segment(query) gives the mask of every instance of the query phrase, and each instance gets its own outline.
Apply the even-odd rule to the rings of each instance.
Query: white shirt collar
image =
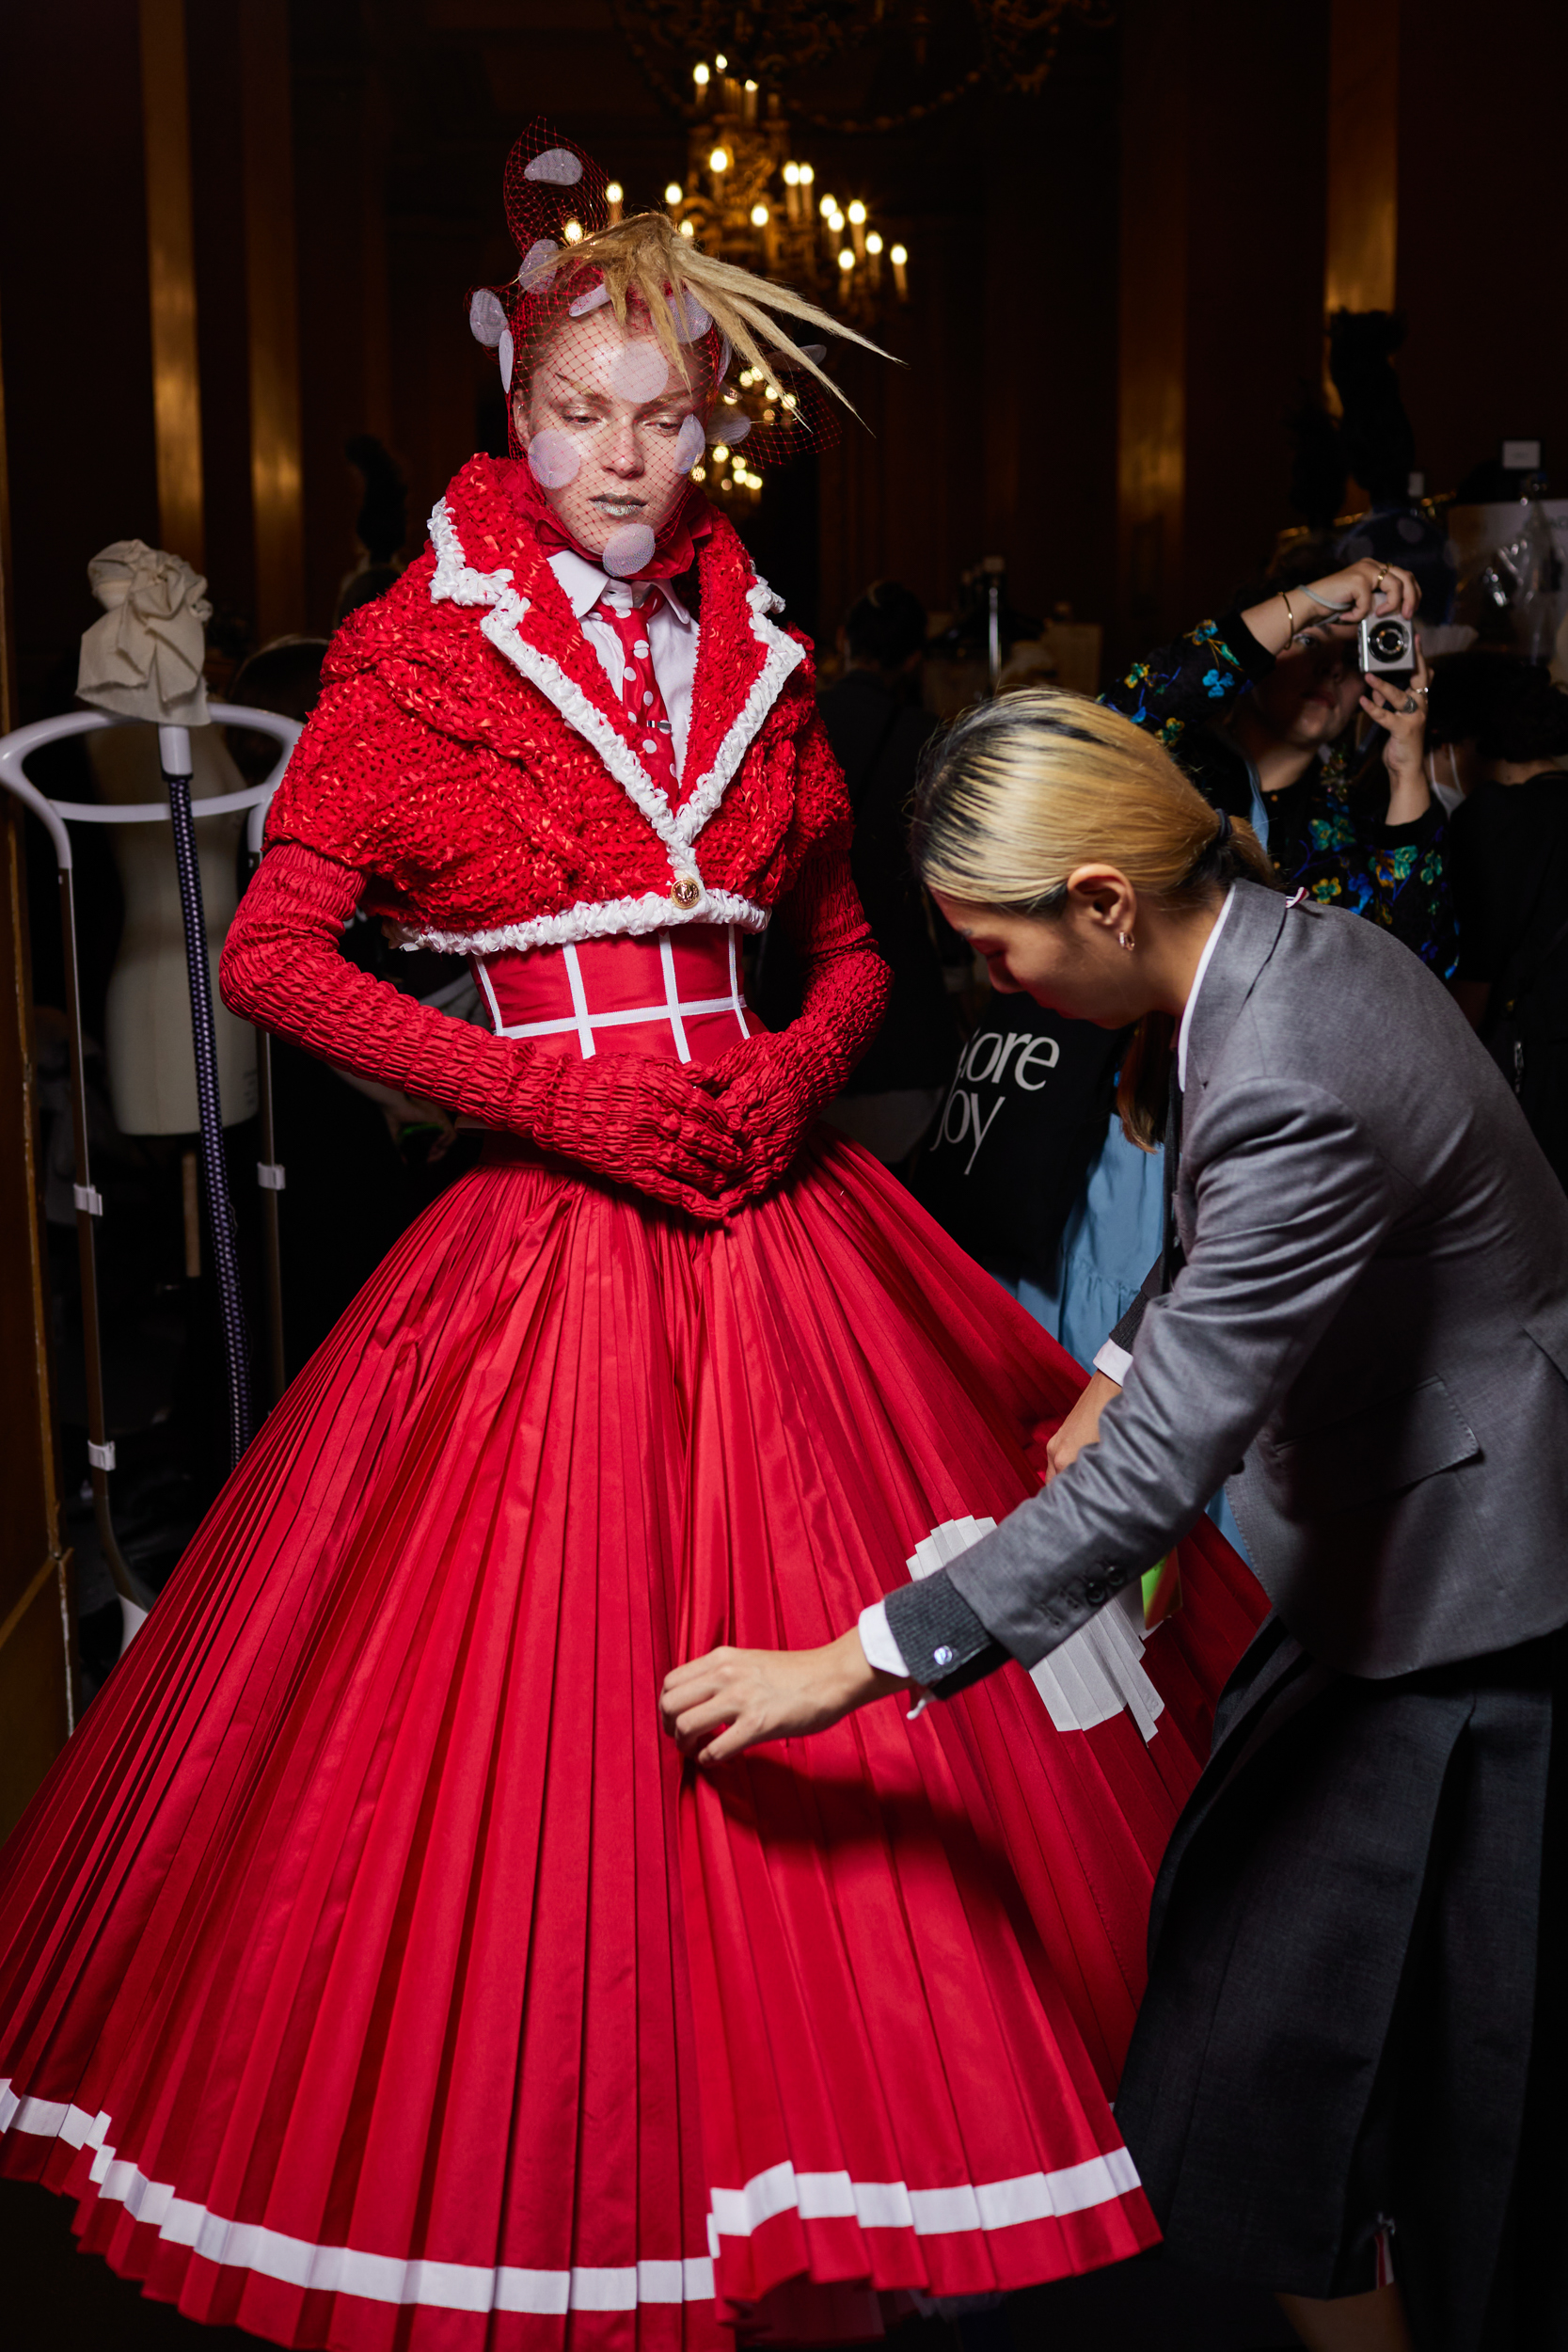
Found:
[[[1189,1033],[1195,1008],[1217,943],[1232,906],[1236,891],[1233,884],[1227,892],[1221,909],[1201,952],[1178,1032],[1177,1052],[1177,1073],[1179,1087],[1185,1092]]]
[[[648,583],[613,581],[603,570],[570,548],[549,555],[549,565],[566,596],[575,616],[580,621],[594,609],[606,590],[612,585],[629,589],[633,604],[640,604],[646,595]],[[692,627],[691,617],[668,581],[658,582],[667,608],[682,627]]]

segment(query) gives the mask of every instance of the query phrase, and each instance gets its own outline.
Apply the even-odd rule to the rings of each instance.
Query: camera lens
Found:
[[[1371,652],[1378,660],[1386,662],[1397,661],[1406,652],[1406,639],[1404,629],[1399,622],[1384,621],[1375,626],[1370,634],[1369,642]]]

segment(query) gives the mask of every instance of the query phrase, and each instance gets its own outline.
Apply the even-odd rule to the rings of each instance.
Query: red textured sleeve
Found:
[[[515,1040],[498,1038],[415,1001],[350,963],[337,948],[341,930],[360,899],[364,876],[297,843],[284,842],[267,850],[230,927],[220,965],[221,993],[230,1009],[336,1063],[520,1136],[702,1219],[716,1220],[742,1162],[741,1145],[724,1113],[680,1067],[615,1057],[582,1064]]]
[[[814,718],[801,744],[803,804],[814,799],[833,814],[802,860],[792,887],[776,911],[797,952],[803,980],[801,1011],[785,1030],[735,1046],[709,1070],[706,1080],[747,1144],[747,1170],[739,1188],[747,1198],[763,1191],[786,1171],[814,1119],[841,1089],[880,1025],[891,987],[891,973],[877,949],[851,878],[848,854],[850,820],[841,778],[819,720]]]
[[[420,822],[425,803],[450,792],[451,750],[444,739],[400,708],[372,675],[358,673],[327,685],[311,713],[268,813],[265,838],[269,847],[284,841],[298,844],[364,873],[371,870],[403,889],[419,881],[417,845],[426,829]]]

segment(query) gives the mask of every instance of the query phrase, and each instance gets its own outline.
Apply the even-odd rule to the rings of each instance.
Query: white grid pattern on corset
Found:
[[[473,966],[497,1035],[515,1040],[577,1034],[583,1059],[596,1057],[595,1030],[668,1021],[679,1061],[688,1062],[692,1058],[686,1034],[685,1021],[706,1015],[733,1012],[744,1039],[751,1035],[741,994],[736,927],[726,927],[730,987],[729,995],[688,1002],[680,997],[672,940],[668,932],[657,934],[666,995],[662,1003],[603,1012],[591,1011],[577,947],[569,942],[561,949],[574,1009],[570,1015],[531,1023],[505,1025],[483,958],[473,958]]]

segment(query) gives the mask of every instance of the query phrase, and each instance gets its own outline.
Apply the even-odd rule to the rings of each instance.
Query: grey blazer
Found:
[[[1333,1668],[1379,1678],[1515,1645],[1568,1622],[1568,1203],[1497,1068],[1440,984],[1411,953],[1367,920],[1241,883],[1192,1011],[1175,1216],[1186,1260],[1168,1293],[1146,1299],[1125,1388],[1103,1413],[1100,1442],[947,1569],[888,1597],[887,1619],[913,1676],[957,1690],[1009,1655],[1031,1665],[1075,1631],[1117,1588],[1159,1560],[1225,1482],[1259,1579],[1291,1633]]]

